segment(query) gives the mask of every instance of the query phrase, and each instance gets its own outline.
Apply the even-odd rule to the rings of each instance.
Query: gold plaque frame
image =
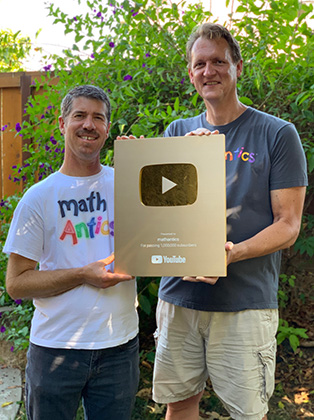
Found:
[[[115,272],[126,273],[136,276],[226,276],[226,253],[224,248],[226,240],[226,188],[225,165],[225,135],[217,135],[125,140],[116,140],[114,147],[115,183],[115,225],[114,229],[115,247]]]

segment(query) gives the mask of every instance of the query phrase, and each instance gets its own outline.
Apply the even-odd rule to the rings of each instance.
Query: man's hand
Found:
[[[116,140],[133,139],[137,139],[137,137],[133,135],[128,136],[124,135],[122,136],[118,136],[117,135]],[[141,134],[140,139],[143,139],[144,137],[144,135],[142,135]]]
[[[219,277],[212,277],[200,276],[194,277],[186,276],[181,279],[185,281],[196,282],[202,282],[207,283],[213,285],[218,281]],[[227,266],[231,261],[231,253],[230,253],[234,245],[232,242],[228,241],[225,245],[225,249],[227,253]]]
[[[125,274],[112,273],[111,271],[106,269],[106,266],[110,265],[114,260],[114,254],[112,254],[106,258],[87,265],[82,269],[86,270],[86,279],[85,283],[87,283],[96,287],[105,289],[106,288],[114,286],[119,283],[124,281],[128,281],[134,279],[132,276]]]
[[[185,134],[185,136],[208,136],[214,134],[219,134],[219,132],[220,131],[216,130],[212,132],[209,130],[205,128],[199,128],[195,130]]]

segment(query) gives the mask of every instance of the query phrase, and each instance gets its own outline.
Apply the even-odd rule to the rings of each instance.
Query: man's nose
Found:
[[[84,118],[83,128],[86,128],[84,129],[90,130],[95,129],[95,124],[92,116],[86,116],[85,120]]]
[[[207,76],[215,74],[215,68],[212,63],[207,62],[204,68],[204,75]]]

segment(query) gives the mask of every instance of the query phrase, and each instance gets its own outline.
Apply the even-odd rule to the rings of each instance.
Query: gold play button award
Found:
[[[115,248],[115,272],[126,273],[137,276],[226,276],[226,254],[224,248],[226,240],[226,191],[225,168],[225,135],[204,136],[179,137],[127,140],[116,140],[114,147],[115,183],[115,224],[114,228]]]

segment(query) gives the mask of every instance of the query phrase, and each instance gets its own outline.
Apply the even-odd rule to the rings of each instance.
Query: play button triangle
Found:
[[[176,186],[177,186],[177,184],[168,179],[163,176],[162,177],[162,194],[166,193],[168,191]]]

